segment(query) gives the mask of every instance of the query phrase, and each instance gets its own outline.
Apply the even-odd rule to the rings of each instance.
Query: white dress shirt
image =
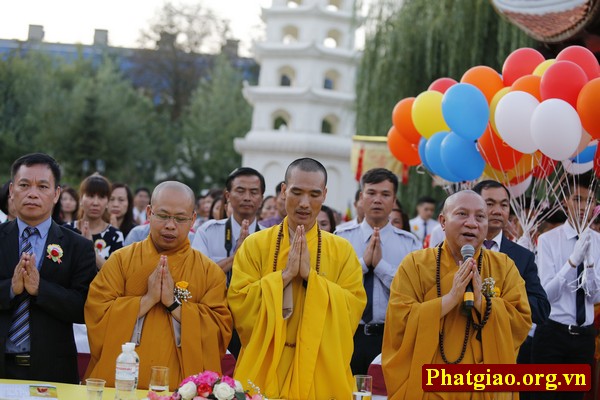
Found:
[[[574,249],[578,234],[570,224],[566,223],[552,230],[541,235],[538,240],[538,267],[541,283],[547,294],[551,307],[549,319],[567,325],[576,325],[576,304],[577,270],[571,266],[568,260]],[[600,274],[598,270],[600,266],[600,234],[591,230],[591,242],[589,250],[593,253],[594,268],[584,268],[586,295],[585,299],[586,311],[586,322],[582,325],[589,325],[593,323],[594,317],[594,303],[600,302]]]
[[[380,229],[380,236],[382,251],[382,258],[378,264],[374,266],[374,273],[375,277],[373,285],[373,318],[371,323],[384,323],[390,292],[390,285],[399,265],[405,256],[411,252],[422,248],[421,244],[415,236],[410,233],[395,227],[388,222],[387,225]],[[359,258],[362,267],[363,275],[369,271],[364,261],[363,256],[374,229],[365,220],[361,223],[341,230],[336,230],[336,234],[348,240],[352,245]]]
[[[192,248],[198,250],[216,263],[227,257],[227,251],[225,248],[225,233],[227,218],[220,220],[210,220],[201,225],[194,237],[192,244]],[[241,232],[241,227],[233,217],[231,217],[232,241],[232,247],[229,256],[233,255],[236,250],[236,244]],[[256,232],[256,219],[249,224],[249,234]],[[265,228],[259,225],[260,230]]]
[[[428,219],[427,221],[423,220],[420,216],[417,216],[409,221],[410,225],[411,232],[416,235],[421,242],[422,243],[427,235],[432,233],[435,227],[439,225],[438,221],[434,219]]]

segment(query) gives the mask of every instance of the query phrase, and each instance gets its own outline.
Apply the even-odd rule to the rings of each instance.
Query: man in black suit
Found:
[[[513,260],[525,282],[527,295],[532,314],[532,320],[534,324],[541,324],[547,320],[550,312],[550,303],[540,281],[534,254],[525,248],[510,240],[502,233],[507,225],[510,212],[510,194],[507,188],[499,182],[491,180],[483,180],[472,189],[483,197],[488,207],[488,232],[484,241],[484,246],[492,250],[504,253]],[[521,346],[517,359],[517,363],[525,364],[531,362],[532,331]],[[529,398],[531,392],[522,392],[522,399]]]
[[[57,382],[78,383],[77,353],[71,324],[84,322],[83,310],[89,285],[96,273],[93,244],[83,237],[56,224],[51,218],[53,208],[60,196],[60,168],[56,161],[46,154],[36,153],[23,156],[13,163],[10,193],[16,211],[17,219],[0,225],[0,344],[4,349],[4,357],[0,362],[0,377],[12,379],[44,380]]]

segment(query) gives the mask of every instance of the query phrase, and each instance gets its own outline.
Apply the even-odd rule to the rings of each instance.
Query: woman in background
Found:
[[[111,195],[108,204],[108,208],[110,215],[110,224],[121,231],[125,238],[131,230],[136,225],[134,221],[133,208],[133,195],[129,187],[123,183],[113,183]]]
[[[322,205],[319,213],[317,217],[317,222],[320,229],[332,233],[336,230],[336,222],[334,213],[332,209],[327,206]]]
[[[79,209],[79,196],[77,192],[74,188],[64,185],[66,186],[62,187],[60,199],[60,219],[65,223],[69,223],[74,221],[77,217]]]
[[[98,271],[102,266],[111,253],[117,250],[123,246],[124,237],[121,231],[115,227],[109,224],[108,202],[111,194],[111,185],[108,179],[98,174],[94,174],[84,179],[79,188],[80,200],[79,219],[65,225],[65,226],[74,230],[93,242],[96,253],[96,264]]]

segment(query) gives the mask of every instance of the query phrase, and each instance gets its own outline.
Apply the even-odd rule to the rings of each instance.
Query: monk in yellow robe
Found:
[[[464,364],[514,364],[519,347],[525,339],[531,326],[531,313],[526,294],[524,282],[512,260],[502,253],[481,249],[488,227],[486,205],[479,195],[471,191],[461,191],[447,198],[440,220],[442,226],[446,233],[446,239],[440,247],[425,249],[410,253],[402,262],[392,283],[384,331],[382,354],[382,366],[389,400],[410,399],[518,399],[518,393],[470,392],[424,392],[422,386],[422,364],[441,364],[458,361]],[[473,286],[474,306],[469,316],[473,322],[467,337],[465,333],[468,318],[461,309],[466,286],[470,281]],[[471,245],[475,250],[475,255],[463,262],[461,247]],[[481,289],[485,278],[493,278],[495,285]],[[486,322],[484,316],[487,307],[491,308]],[[463,351],[465,336],[468,344]],[[439,282],[435,275],[439,267]],[[488,301],[482,290],[490,296]]]
[[[126,342],[135,342],[140,361],[138,388],[148,388],[151,366],[168,366],[170,390],[174,390],[185,377],[207,370],[221,372],[220,363],[231,337],[232,319],[226,301],[226,277],[220,268],[206,256],[191,248],[188,233],[195,219],[193,191],[185,185],[173,181],[160,183],[155,189],[147,210],[150,221],[150,234],[144,241],[132,244],[112,254],[91,284],[85,308],[85,316],[91,352],[91,360],[85,377],[104,378],[109,386],[114,386],[116,358],[121,351],[121,345]]]
[[[259,387],[267,397],[291,400],[326,399],[350,399],[355,385],[350,365],[353,348],[353,337],[366,303],[366,296],[362,282],[362,271],[357,257],[350,243],[344,239],[320,230],[315,222],[325,198],[327,174],[325,168],[316,160],[305,158],[292,162],[286,172],[282,190],[285,200],[287,216],[281,224],[249,236],[237,252],[234,261],[232,278],[228,292],[228,299],[242,346],[234,377],[247,386],[248,380]]]

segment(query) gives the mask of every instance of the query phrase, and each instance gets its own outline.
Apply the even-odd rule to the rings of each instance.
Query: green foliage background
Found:
[[[469,68],[480,65],[487,65],[501,72],[503,61],[514,50],[521,47],[536,47],[536,43],[515,27],[504,20],[496,13],[489,0],[404,0],[399,7],[397,1],[379,1],[372,10],[367,23],[366,43],[357,78],[357,134],[381,136],[386,135],[391,125],[391,112],[396,102],[407,97],[415,97],[427,88],[435,80],[442,77],[451,77],[458,81]],[[409,185],[400,187],[399,198],[408,212],[412,215],[417,198],[428,193],[441,200],[445,195],[441,189],[432,187],[430,175],[411,167]]]

